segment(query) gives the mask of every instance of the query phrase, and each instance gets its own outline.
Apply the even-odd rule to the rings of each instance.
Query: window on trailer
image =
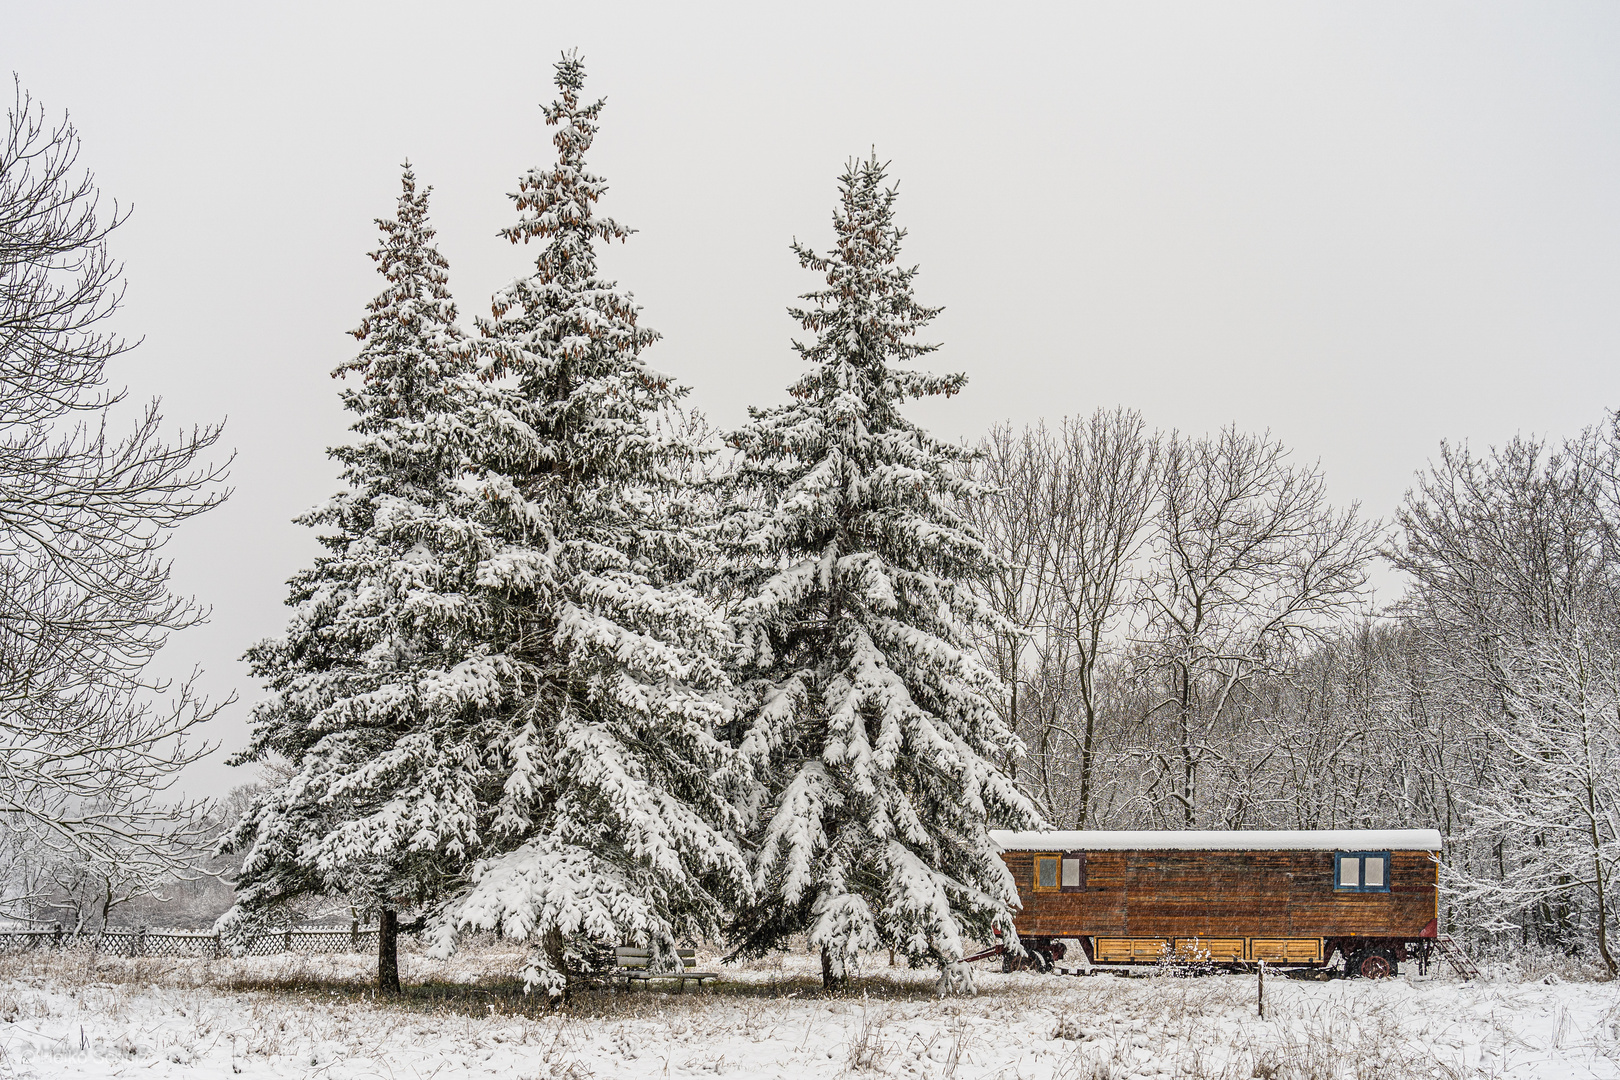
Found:
[[[1037,891],[1059,891],[1061,855],[1055,854],[1035,855],[1033,888]]]
[[[1080,852],[1037,854],[1034,858],[1034,868],[1032,886],[1035,891],[1082,892],[1085,888],[1085,854]]]
[[[1344,852],[1335,854],[1334,886],[1336,891],[1371,892],[1390,892],[1389,877],[1390,852]]]
[[[1068,892],[1083,892],[1086,884],[1085,867],[1085,854],[1081,852],[1067,852],[1062,855],[1060,883],[1061,891]]]

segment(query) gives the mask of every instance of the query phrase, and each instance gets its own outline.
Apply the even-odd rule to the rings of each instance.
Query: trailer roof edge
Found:
[[[1391,830],[1204,830],[1182,831],[1114,831],[1080,830],[1024,831],[990,830],[990,838],[1003,851],[1054,851],[1208,850],[1213,851],[1300,850],[1353,851],[1392,850],[1441,852],[1443,845],[1438,829],[1395,829]]]

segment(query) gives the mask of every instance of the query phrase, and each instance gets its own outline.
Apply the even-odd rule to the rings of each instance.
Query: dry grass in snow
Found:
[[[440,964],[413,953],[402,958],[408,993],[394,1002],[373,997],[367,958],[292,956],[219,961],[126,960],[44,952],[0,959],[0,1080],[27,1077],[248,1077],[415,1080],[434,1077],[562,1078],[672,1076],[791,1077],[869,1076],[1113,1080],[1126,1077],[1295,1078],[1620,1077],[1620,987],[1606,983],[1493,981],[1475,985],[1446,977],[1319,983],[1267,979],[1267,1020],[1257,1019],[1252,977],[1077,978],[979,971],[976,997],[939,1000],[931,974],[879,967],[837,997],[821,994],[812,958],[796,955],[726,971],[724,983],[682,994],[642,988],[586,991],[560,1011],[520,992],[521,952],[489,943]]]

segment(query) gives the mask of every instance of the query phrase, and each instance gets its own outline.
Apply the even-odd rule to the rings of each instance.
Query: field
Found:
[[[722,984],[680,994],[641,989],[583,992],[563,1011],[523,996],[514,979],[521,953],[489,943],[440,963],[412,953],[401,958],[408,990],[400,1001],[376,1000],[367,984],[367,957],[283,956],[220,961],[134,960],[45,952],[0,957],[0,1080],[27,1077],[215,1077],[422,1080],[431,1077],[558,1078],[676,1076],[790,1077],[874,1076],[1098,1080],[1131,1077],[1247,1078],[1620,1077],[1620,985],[1532,971],[1498,972],[1476,984],[1441,976],[1319,983],[1266,979],[1267,1019],[1257,1018],[1253,977],[1055,977],[980,968],[977,996],[939,999],[927,974],[879,965],[835,998],[822,995],[811,958],[798,954],[725,972]]]

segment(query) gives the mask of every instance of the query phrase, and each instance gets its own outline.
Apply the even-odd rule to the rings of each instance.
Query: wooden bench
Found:
[[[652,972],[647,970],[652,956],[651,949],[621,946],[615,948],[615,975],[625,977],[627,984],[631,980],[680,980],[682,991],[687,981],[696,981],[701,986],[704,979],[718,979],[718,973],[694,970],[696,965],[695,950],[689,948],[676,950],[684,969],[679,972]]]

